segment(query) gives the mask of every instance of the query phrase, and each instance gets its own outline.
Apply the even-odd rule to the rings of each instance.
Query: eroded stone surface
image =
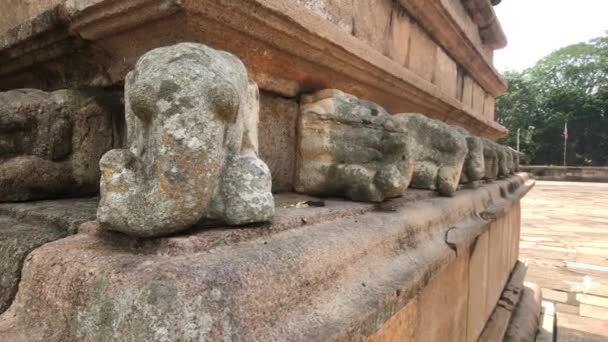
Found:
[[[126,117],[129,149],[109,151],[100,162],[102,172],[100,205],[98,211],[98,218],[103,228],[141,237],[159,236],[174,233],[190,227],[202,218],[210,217],[231,223],[241,224],[269,220],[274,210],[274,205],[270,191],[270,174],[265,164],[257,158],[257,129],[259,106],[259,92],[254,82],[249,83],[244,65],[233,55],[198,44],[185,43],[150,51],[139,60],[134,70],[127,75],[125,87]],[[209,209],[213,200],[213,210]]]
[[[466,137],[467,146],[468,150],[460,180],[460,183],[471,183],[483,179],[485,172],[484,144],[482,139],[470,134],[465,128],[455,127],[460,133]]]
[[[117,93],[99,90],[61,90],[50,93],[32,89],[22,89],[0,93],[0,190],[0,201],[18,201],[61,197],[91,195],[98,191],[100,174],[98,164],[102,155],[111,148],[113,143],[112,126],[112,116],[121,114],[120,97]]]
[[[413,170],[413,165],[407,141],[406,132],[391,115],[378,105],[335,90],[327,89],[306,97],[302,101],[299,121],[298,162],[296,173],[295,188],[298,192],[316,195],[334,195],[343,196],[353,200],[378,202],[388,198],[400,196],[408,188]]]
[[[484,160],[485,172],[484,179],[488,181],[496,180],[498,176],[499,170],[499,158],[498,145],[490,140],[483,139],[484,155]]]
[[[466,257],[469,246],[490,222],[476,214],[491,206],[505,210],[521,197],[529,186],[514,178],[458,192],[454,198],[441,198],[426,191],[414,190],[405,196],[421,192],[430,197],[395,200],[394,211],[378,212],[374,205],[328,200],[325,207],[279,208],[274,223],[255,229],[246,228],[202,230],[183,235],[140,241],[114,233],[80,234],[47,244],[33,251],[25,264],[18,294],[10,309],[0,316],[0,341],[92,341],[109,340],[132,341],[197,340],[216,341],[230,340],[257,341],[360,341],[379,329],[383,323],[414,298],[433,277],[453,263],[457,255]],[[440,338],[450,331],[462,331],[466,325],[432,325],[433,309],[420,310],[427,318],[421,321],[419,336],[429,331]],[[462,297],[451,298],[452,292],[440,292],[449,298],[443,302],[435,293],[430,294],[434,306],[458,301],[439,317],[449,323],[449,312],[462,312]],[[448,245],[445,238],[448,230],[462,232],[463,239]],[[508,199],[503,196],[513,181],[521,186]],[[467,289],[461,279],[453,288]],[[294,198],[291,204],[302,202],[302,198]]]
[[[437,120],[431,119],[421,114],[395,114],[399,124],[407,133],[411,147],[411,155],[414,161],[414,170],[411,184],[413,188],[436,190],[443,195],[452,195],[457,189],[468,151],[466,137],[456,128]]]
[[[44,244],[64,237],[75,232],[78,225],[83,222],[95,218],[96,199],[68,199],[62,200],[4,204],[0,204],[0,312],[6,310],[12,301],[18,287],[23,263],[27,255],[36,248]]]

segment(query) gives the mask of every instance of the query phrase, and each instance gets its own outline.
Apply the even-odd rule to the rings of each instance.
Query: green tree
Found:
[[[568,121],[568,130],[569,134],[567,160],[569,165],[608,165],[608,35],[583,43],[575,44],[555,51],[544,58],[531,68],[520,72],[507,72],[505,77],[509,85],[509,92],[497,100],[497,119],[511,131],[502,142],[514,147],[518,128],[521,134],[521,151],[526,153],[531,164],[561,164],[563,156],[563,137],[564,123]]]

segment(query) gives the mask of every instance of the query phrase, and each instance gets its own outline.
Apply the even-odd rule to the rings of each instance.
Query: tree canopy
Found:
[[[500,141],[515,148],[518,128],[520,132],[520,150],[526,154],[529,164],[546,164],[561,165],[563,161],[564,125],[568,124],[567,165],[576,165],[608,166],[608,32],[607,35],[587,42],[571,45],[555,51],[542,59],[533,67],[520,72],[511,71],[504,74],[509,86],[508,92],[497,100],[496,116],[498,121],[510,130],[509,135]]]

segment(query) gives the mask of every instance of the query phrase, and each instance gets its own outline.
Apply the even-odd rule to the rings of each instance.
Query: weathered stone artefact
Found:
[[[460,133],[466,137],[467,145],[468,150],[460,180],[460,183],[470,183],[481,180],[485,175],[484,150],[483,140],[480,138],[470,134],[465,128],[455,127]]]
[[[101,199],[98,211],[98,218],[103,228],[141,237],[160,236],[184,230],[203,218],[211,218],[233,224],[242,224],[270,220],[274,211],[269,169],[257,156],[257,139],[258,91],[254,83],[249,83],[244,65],[233,55],[198,44],[185,43],[150,51],[139,60],[134,70],[127,76],[125,86],[126,117],[129,150],[111,150],[102,159]]]
[[[520,152],[519,152],[514,149],[510,147],[508,147],[508,149],[512,157],[511,156],[512,161],[511,170],[511,174],[513,174],[519,171],[520,159]]]
[[[498,145],[490,140],[483,139],[485,174],[483,178],[488,181],[492,181],[497,179],[499,170]]]
[[[507,147],[501,145],[494,142],[497,153],[498,165],[498,178],[503,179],[509,176],[511,172],[511,165],[510,158],[512,161],[512,157]]]
[[[457,190],[464,164],[468,151],[466,137],[456,128],[437,120],[431,119],[421,114],[396,114],[395,116],[403,130],[407,132],[408,142],[411,146],[411,154],[414,161],[414,170],[411,185],[414,188],[436,190],[442,195],[451,195]]]
[[[50,198],[92,195],[98,191],[99,175],[98,162],[102,155],[111,148],[113,143],[112,126],[112,115],[120,114],[120,97],[112,92],[93,90],[82,91],[72,90],[61,90],[50,93],[32,89],[22,89],[0,93],[0,201],[19,201]]]
[[[328,89],[306,97],[302,101],[301,113],[299,122],[298,165],[296,172],[295,188],[298,192],[316,195],[334,195],[343,196],[353,200],[378,202],[388,198],[400,196],[407,188],[410,182],[413,166],[408,146],[406,132],[393,117],[378,105],[357,98],[337,90]]]

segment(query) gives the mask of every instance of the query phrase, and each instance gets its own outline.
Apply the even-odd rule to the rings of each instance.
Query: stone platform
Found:
[[[81,233],[35,248],[25,261],[17,295],[10,309],[0,316],[0,340],[21,341],[95,341],[105,338],[120,340],[163,340],[170,337],[186,340],[234,338],[238,336],[245,340],[362,340],[368,336],[371,341],[400,340],[386,336],[392,334],[430,341],[476,340],[500,296],[517,258],[519,200],[534,184],[523,174],[505,180],[459,191],[452,198],[438,197],[429,191],[411,190],[403,198],[377,205],[332,200],[305,202],[313,199],[296,195],[277,195],[277,214],[273,223],[254,227],[215,229],[194,228],[186,234],[151,240],[134,240],[118,233],[98,233],[93,222],[81,225]]]
[[[558,341],[605,341],[608,336],[608,184],[538,181],[536,187],[522,202],[522,235],[520,247],[521,258],[529,264],[528,279],[542,287],[543,300],[553,303],[556,313]]]
[[[608,183],[608,167],[581,167],[571,166],[567,167],[557,166],[522,166],[522,171],[527,172],[536,179],[540,180],[551,181],[582,182],[595,182]]]

